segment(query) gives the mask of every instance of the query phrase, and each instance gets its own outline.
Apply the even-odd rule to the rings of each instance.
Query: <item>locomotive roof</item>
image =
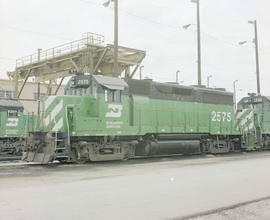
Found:
[[[214,104],[233,105],[233,93],[218,89],[213,89],[191,86],[185,86],[173,83],[161,83],[155,82],[151,80],[147,80],[125,79],[128,84],[130,93],[136,95],[147,96],[151,98],[182,101],[195,102]]]
[[[124,80],[120,78],[104,76],[100,75],[93,75],[93,78],[100,84],[105,87],[109,89],[116,90],[124,90],[125,87],[128,87],[128,85]]]
[[[8,100],[0,99],[0,111],[3,110],[18,110],[23,111],[24,109],[24,108],[21,102],[14,100]]]
[[[270,96],[259,96],[255,95],[257,96],[248,96],[241,98],[241,101],[240,99],[239,104],[244,103],[252,99],[254,99],[255,102],[262,102],[269,101],[270,103]]]
[[[181,85],[174,83],[163,83],[155,82],[151,80],[147,79],[143,80],[129,79],[127,78],[123,79],[115,77],[111,77],[100,75],[76,75],[78,76],[73,76],[65,88],[67,89],[71,87],[87,87],[91,86],[91,78],[103,87],[114,90],[122,90],[126,94],[144,96],[154,99],[174,100],[181,101],[215,104],[233,105],[233,94],[229,92],[219,89],[212,89],[200,87],[192,86],[187,86]]]

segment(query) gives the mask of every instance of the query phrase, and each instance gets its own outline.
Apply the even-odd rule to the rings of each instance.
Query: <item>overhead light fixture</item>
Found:
[[[238,45],[242,45],[246,43],[247,43],[247,41],[243,41],[238,43],[240,44]]]
[[[192,24],[189,24],[181,26],[185,29],[189,28],[191,25]]]
[[[108,7],[110,4],[111,0],[107,0],[109,1],[103,3],[102,5],[105,7]]]

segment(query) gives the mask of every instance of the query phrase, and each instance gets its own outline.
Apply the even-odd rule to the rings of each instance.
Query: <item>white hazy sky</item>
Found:
[[[270,0],[201,0],[202,62],[202,81],[206,84],[207,75],[214,75],[210,82],[210,86],[224,87],[232,91],[232,81],[238,78],[237,91],[238,97],[243,96],[248,92],[256,92],[255,57],[253,43],[239,46],[237,42],[246,40],[250,41],[254,38],[253,26],[247,23],[248,20],[257,19],[259,40],[261,79],[262,94],[270,95],[270,41]],[[15,59],[36,52],[37,48],[47,49],[73,40],[80,39],[83,32],[91,32],[103,34],[107,43],[113,43],[113,9],[102,7],[103,0],[0,0],[0,78],[6,78],[6,72],[15,69]],[[119,45],[145,50],[147,55],[143,63],[144,67],[143,75],[160,82],[175,81],[175,71],[180,70],[180,79],[186,85],[197,84],[196,26],[191,26],[188,31],[183,29],[182,25],[196,22],[196,5],[187,0],[119,0]]]

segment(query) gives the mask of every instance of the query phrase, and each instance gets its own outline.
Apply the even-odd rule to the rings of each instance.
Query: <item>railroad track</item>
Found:
[[[17,161],[21,160],[21,156],[4,155],[4,157],[2,154],[0,157],[0,162],[13,161]]]
[[[194,161],[202,159],[209,159],[214,161],[214,158],[219,159],[224,159],[226,158],[230,160],[234,160],[235,158],[242,159],[255,157],[266,156],[268,155],[268,151],[264,151],[262,152],[233,152],[225,154],[221,154],[213,155],[215,154],[197,155],[169,155],[148,157],[140,157],[128,160],[105,161],[94,162],[76,163],[66,163],[61,165],[66,166],[85,166],[91,165],[102,166],[109,166],[119,164],[117,165],[139,164],[150,163],[164,161],[176,161],[181,160],[183,161],[188,160],[192,160]],[[4,155],[0,156],[0,167],[2,163],[2,165],[6,166],[9,162],[12,163],[12,166],[16,164],[20,165],[24,164],[25,165],[40,165],[40,163],[36,162],[22,162],[21,160],[21,156]],[[54,161],[51,165],[50,163],[49,166],[54,165],[60,165],[58,161]]]

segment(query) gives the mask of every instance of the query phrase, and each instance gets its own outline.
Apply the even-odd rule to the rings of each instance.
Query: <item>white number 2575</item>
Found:
[[[212,114],[212,121],[225,122],[225,121],[230,122],[231,120],[231,112],[220,112],[212,111],[211,116]]]

